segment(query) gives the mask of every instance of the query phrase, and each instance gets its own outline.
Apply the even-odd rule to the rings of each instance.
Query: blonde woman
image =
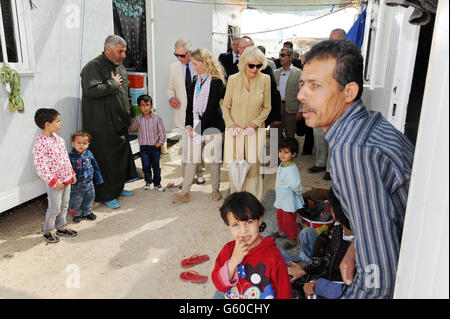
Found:
[[[210,165],[212,193],[212,200],[221,200],[221,195],[219,190],[220,182],[220,168],[222,156],[222,133],[225,129],[225,125],[220,106],[220,102],[224,95],[225,89],[224,71],[220,63],[212,55],[207,49],[200,48],[195,50],[191,53],[191,61],[197,74],[188,93],[188,104],[187,104],[185,125],[188,136],[188,159],[183,178],[182,190],[174,195],[174,199],[186,202],[190,200],[189,194],[193,181],[197,166],[201,161],[201,155],[205,163]],[[205,153],[203,151],[204,145],[208,146]]]
[[[243,183],[242,187],[236,185],[229,171],[230,188],[231,194],[237,190],[248,191],[254,195],[261,201],[263,189],[262,178],[259,171],[259,156],[262,151],[263,137],[258,135],[258,128],[265,128],[265,121],[269,114],[271,109],[271,85],[269,76],[260,72],[267,66],[267,61],[263,53],[256,46],[248,46],[241,56],[238,64],[239,72],[229,77],[226,91],[222,107],[222,112],[226,127],[225,138],[225,148],[224,160],[226,164],[233,160],[239,160],[244,159],[250,164],[250,168]],[[262,143],[257,143],[259,139]]]

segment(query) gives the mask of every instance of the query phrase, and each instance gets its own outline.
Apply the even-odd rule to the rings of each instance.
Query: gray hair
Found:
[[[280,50],[280,54],[282,51],[287,51],[288,55],[289,56],[293,56],[294,51],[290,48],[286,47],[284,47]]]
[[[127,44],[125,40],[121,37],[117,35],[110,35],[105,39],[104,48],[105,50],[107,46],[111,47],[113,49],[118,44],[125,46],[127,46]]]
[[[242,71],[244,70],[246,65],[252,61],[255,60],[259,61],[262,65],[262,68],[259,70],[264,70],[267,66],[267,60],[262,52],[258,47],[254,46],[248,46],[244,51],[239,60],[238,67],[239,70]]]
[[[187,54],[188,51],[192,51],[192,45],[190,41],[190,40],[182,38],[181,38],[176,41],[174,46],[175,48],[180,47],[186,48],[185,49]]]

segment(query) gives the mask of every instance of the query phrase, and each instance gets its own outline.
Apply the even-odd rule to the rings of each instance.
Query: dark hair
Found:
[[[293,43],[291,41],[287,41],[283,43],[283,47],[286,47],[284,46],[289,45],[292,50],[293,48]]]
[[[44,129],[47,122],[52,123],[60,113],[55,109],[43,108],[41,108],[36,111],[34,118],[34,120],[36,124],[40,129]]]
[[[258,49],[260,49],[265,55],[266,50],[264,46],[260,45],[258,47],[257,45]]]
[[[298,140],[293,137],[284,137],[286,138],[282,138],[279,145],[279,150],[287,148],[285,149],[287,149],[292,153],[298,154],[299,146]]]
[[[343,90],[348,83],[352,82],[356,82],[359,87],[358,93],[355,99],[356,100],[361,98],[363,90],[363,59],[358,46],[355,42],[348,40],[325,40],[314,45],[305,55],[305,59],[304,66],[314,59],[321,59],[334,58],[337,60],[333,76],[338,83],[341,90]]]
[[[153,105],[152,99],[149,95],[145,94],[142,95],[140,95],[137,99],[137,101],[138,107],[142,101],[146,102],[150,102],[151,105]]]
[[[256,220],[261,218],[264,214],[265,208],[257,198],[252,194],[243,190],[242,192],[236,192],[229,195],[224,201],[222,205],[219,210],[220,210],[221,217],[228,227],[228,221],[227,214],[231,212],[236,219],[240,221],[246,221],[250,219]],[[266,228],[266,224],[263,222],[260,227],[259,231],[262,232]]]
[[[91,135],[87,132],[83,130],[80,130],[76,132],[71,135],[71,139],[72,143],[74,141],[76,137],[88,137],[89,139],[89,143],[91,140]]]
[[[350,223],[348,219],[344,213],[340,202],[336,195],[331,187],[329,190],[328,195],[329,200],[333,210],[333,212],[337,221],[344,225],[347,228],[351,230]]]

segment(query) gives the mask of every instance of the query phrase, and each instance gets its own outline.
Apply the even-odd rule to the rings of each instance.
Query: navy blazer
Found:
[[[200,122],[197,126],[192,129],[198,134],[202,134],[208,128],[217,128],[220,132],[224,132],[225,128],[225,122],[224,122],[220,105],[220,100],[224,97],[225,91],[225,87],[223,83],[220,79],[216,78],[212,78],[211,83],[207,105],[204,113],[200,118]],[[195,76],[194,81],[191,86],[188,93],[188,102],[186,110],[186,115],[185,126],[193,126],[193,103],[194,91],[197,80],[197,76]]]

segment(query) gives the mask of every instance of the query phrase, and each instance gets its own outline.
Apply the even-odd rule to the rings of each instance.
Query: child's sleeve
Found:
[[[285,176],[286,178],[286,182],[288,185],[293,191],[301,196],[303,192],[303,188],[302,187],[300,174],[297,167],[293,166],[290,172]]]
[[[225,293],[227,291],[237,284],[238,280],[237,270],[235,276],[230,280],[228,272],[228,261],[231,256],[228,246],[229,245],[225,245],[221,251],[216,259],[216,263],[211,275],[211,278],[217,290]]]
[[[276,294],[276,299],[293,299],[292,292],[292,288],[287,268],[286,262],[282,258],[280,254],[281,259],[275,267],[274,280],[274,287]]]
[[[159,139],[159,143],[164,144],[166,140],[166,130],[163,123],[162,118],[158,116],[158,125]]]
[[[104,182],[102,177],[101,172],[95,158],[92,153],[92,152],[89,151],[89,154],[91,158],[91,162],[94,170],[94,182],[97,184],[101,184]]]
[[[134,117],[132,120],[132,121],[131,125],[130,125],[128,130],[131,131],[136,131],[138,128],[138,124],[137,117]]]
[[[347,286],[343,283],[339,283],[327,280],[323,278],[319,278],[316,282],[316,285],[314,289],[316,295],[319,296],[329,299],[336,299],[340,298],[343,294]]]
[[[39,142],[35,142],[37,143],[33,147],[33,153],[34,163],[36,170],[37,175],[47,183],[50,187],[54,187],[58,181],[58,180],[51,172],[47,165],[46,160],[47,154],[45,145]]]

